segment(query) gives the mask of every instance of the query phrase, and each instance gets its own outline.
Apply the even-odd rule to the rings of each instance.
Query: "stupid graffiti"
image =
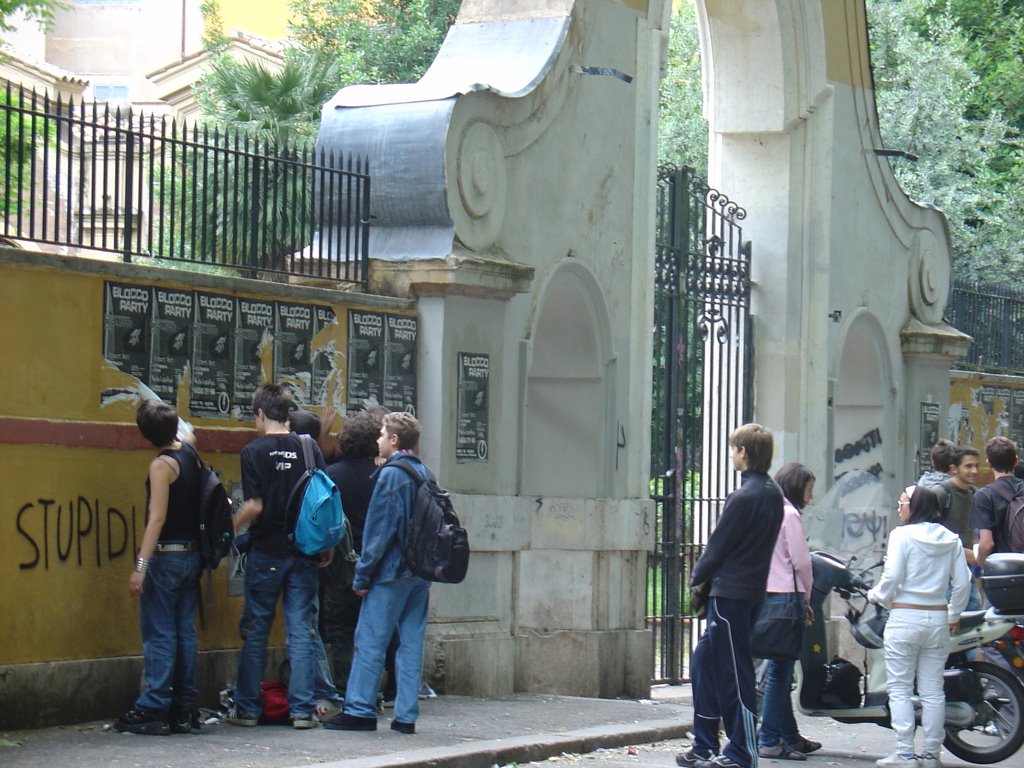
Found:
[[[132,505],[127,511],[80,495],[66,501],[49,498],[41,498],[24,503],[16,514],[16,529],[24,544],[25,554],[18,566],[22,571],[41,567],[47,571],[52,563],[71,563],[80,566],[94,560],[96,567],[135,554],[138,536],[136,507]]]

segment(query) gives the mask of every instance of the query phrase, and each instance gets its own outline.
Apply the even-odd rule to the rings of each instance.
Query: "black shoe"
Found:
[[[114,724],[114,728],[119,732],[143,735],[168,735],[170,731],[169,723],[165,717],[154,712],[132,709],[120,716]]]
[[[676,765],[682,768],[694,768],[698,761],[710,760],[714,755],[710,754],[704,755],[699,753],[691,748],[689,751],[677,754],[675,759]]]
[[[696,768],[746,768],[737,763],[731,758],[723,754],[707,759],[702,758],[697,761]]]
[[[199,711],[194,709],[190,710],[176,710],[172,709],[169,720],[170,732],[176,734],[184,734],[196,732],[200,732],[202,725]]]
[[[415,733],[415,723],[408,723],[395,720],[392,720],[390,726],[391,729],[400,733],[410,735]]]
[[[331,730],[356,731],[377,731],[377,717],[361,717],[348,714],[343,712],[327,719],[322,722],[322,727]]]

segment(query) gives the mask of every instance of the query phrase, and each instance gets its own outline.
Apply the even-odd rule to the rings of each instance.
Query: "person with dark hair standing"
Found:
[[[253,398],[253,412],[259,437],[244,447],[241,454],[241,471],[245,503],[235,519],[236,532],[249,525],[250,546],[246,564],[244,613],[249,618],[239,662],[235,692],[235,706],[226,721],[237,726],[257,726],[262,712],[260,684],[266,664],[266,645],[278,598],[283,593],[283,607],[291,672],[288,689],[288,699],[293,727],[300,729],[314,728],[320,723],[315,712],[317,704],[314,694],[315,654],[312,631],[317,601],[318,580],[317,567],[328,565],[333,557],[333,548],[310,558],[299,554],[289,540],[288,500],[293,489],[305,472],[302,441],[289,427],[291,394],[281,386],[269,384],[258,387]],[[314,448],[316,463],[322,469],[325,464],[318,448]]]
[[[1018,461],[1018,451],[1016,443],[1006,437],[998,436],[987,441],[985,449],[986,457],[996,479],[976,491],[972,504],[969,519],[969,526],[978,530],[979,542],[975,565],[982,567],[990,554],[1014,551],[1010,545],[1005,525],[1006,513],[1010,500],[1018,493],[1024,483],[1013,474]]]
[[[773,549],[783,518],[783,494],[767,472],[774,452],[772,434],[759,424],[745,424],[729,435],[733,467],[742,473],[742,484],[725,501],[722,513],[691,576],[691,587],[710,581],[706,629],[697,644],[691,663],[694,710],[694,739],[692,749],[676,756],[676,764],[685,768],[749,768],[757,762],[756,723],[756,695],[749,637],[764,596]],[[729,740],[727,746],[719,753],[719,725],[723,722]]]
[[[812,582],[811,558],[799,512],[811,501],[816,478],[809,468],[797,462],[789,462],[777,472],[774,478],[784,493],[784,516],[774,548],[767,584],[766,603],[799,603],[809,620],[813,620],[813,611],[810,605]],[[762,703],[762,719],[758,745],[759,757],[802,761],[806,759],[806,755],[821,748],[822,744],[799,735],[791,698],[794,660],[768,660],[766,683]]]
[[[941,484],[950,478],[948,470],[952,462],[952,454],[957,445],[950,440],[941,437],[931,448],[930,455],[931,469],[923,472],[917,483],[919,485],[928,487]]]
[[[901,525],[890,532],[883,574],[868,594],[869,601],[892,608],[884,632],[885,664],[892,726],[896,737],[896,748],[893,753],[876,761],[877,768],[941,768],[939,754],[944,737],[945,705],[943,671],[948,653],[951,631],[956,629],[970,593],[970,573],[960,538],[942,524],[942,508],[938,495],[925,486],[909,486],[899,495],[898,510]],[[913,698],[915,683],[922,709],[923,753],[920,759],[915,756],[915,716]]]
[[[192,707],[198,693],[195,682],[198,647],[194,621],[198,597],[198,575],[200,570],[199,535],[199,466],[197,452],[177,439],[178,415],[173,407],[157,400],[147,400],[140,405],[136,419],[140,433],[160,451],[149,464],[147,480],[146,528],[129,583],[129,594],[139,598],[145,686],[132,709],[120,716],[114,725],[117,731],[151,735],[189,732],[200,725]]]
[[[354,551],[361,552],[364,525],[375,482],[376,462],[382,419],[368,412],[360,412],[346,419],[338,439],[342,458],[327,467],[327,473],[341,491],[343,505],[352,534]],[[335,682],[341,691],[346,687],[354,649],[354,635],[362,600],[352,590],[350,574],[342,572],[346,566],[337,559],[322,573],[323,597],[321,608],[321,634],[331,647],[331,665]]]
[[[314,611],[313,636],[314,663],[314,697],[316,701],[316,715],[322,719],[341,711],[343,701],[333,677],[322,635],[320,631],[321,601],[318,594],[318,604]],[[314,441],[319,441],[321,430],[321,420],[318,415],[308,410],[300,409],[291,412],[289,416],[289,427],[294,434],[310,436]],[[320,569],[321,580],[328,568]],[[332,565],[336,562],[332,558]]]

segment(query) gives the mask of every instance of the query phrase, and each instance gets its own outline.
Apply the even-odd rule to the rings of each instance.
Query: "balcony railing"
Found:
[[[250,276],[299,275],[365,286],[367,277],[370,210],[370,180],[367,160],[316,151],[308,146],[277,144],[235,131],[187,125],[165,116],[51,98],[10,85],[0,95],[0,144],[5,154],[0,203],[4,238],[56,245],[70,251],[116,252],[127,262],[143,257],[187,263],[230,274]]]

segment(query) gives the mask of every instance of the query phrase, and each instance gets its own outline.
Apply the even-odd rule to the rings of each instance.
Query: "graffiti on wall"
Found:
[[[58,564],[82,566],[94,563],[98,568],[126,557],[133,558],[141,532],[141,523],[135,505],[116,506],[98,499],[80,495],[69,499],[39,498],[21,503],[15,518],[16,532],[21,543],[21,554],[18,564],[19,570],[48,569]]]

